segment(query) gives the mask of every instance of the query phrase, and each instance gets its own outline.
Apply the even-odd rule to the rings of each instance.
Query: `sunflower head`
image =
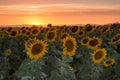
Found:
[[[88,46],[87,45],[90,39],[90,37],[85,37],[81,40],[81,44],[84,46]]]
[[[9,34],[9,36],[13,38],[18,36],[18,30],[17,29],[13,29]]]
[[[79,37],[83,37],[84,35],[84,31],[79,30],[78,35]]]
[[[68,36],[70,37],[66,37],[63,42],[65,43],[63,43],[64,49],[64,54],[70,56],[74,56],[77,48],[77,43],[75,38]]]
[[[95,29],[94,26],[93,26],[89,24],[88,23],[85,27],[85,31],[88,33],[90,33],[94,32]]]
[[[47,45],[44,41],[35,39],[30,39],[32,40],[28,41],[28,44],[26,41],[25,46],[25,47],[27,51],[27,55],[28,55],[30,59],[38,59],[42,57],[46,54],[47,50]]]
[[[93,55],[92,53],[92,60],[95,64],[99,64],[104,58],[106,58],[107,53],[106,49],[102,48],[104,49],[96,49],[96,51],[94,51]]]
[[[8,27],[6,30],[6,33],[9,34],[12,30],[13,28],[12,27]]]
[[[113,59],[109,59],[103,62],[104,67],[108,67],[114,64],[115,62],[115,60]]]
[[[2,26],[0,29],[0,32],[4,32],[5,30],[4,26],[3,28]]]
[[[48,31],[46,35],[46,41],[51,42],[55,41],[56,37],[57,37],[57,33],[56,30],[52,30],[54,31]]]
[[[31,34],[30,30],[29,32],[28,30],[25,34],[26,37],[29,37]]]
[[[6,53],[8,56],[12,54],[12,50],[11,49],[7,49],[6,52]]]
[[[26,34],[27,30],[25,28],[21,28],[20,31],[20,35],[25,36],[26,36]]]
[[[101,29],[101,33],[103,34],[109,31],[110,31],[110,29],[111,27],[107,25],[103,26]]]
[[[120,42],[120,34],[116,34],[118,35],[113,36],[113,38],[112,38],[110,43],[112,44],[116,44],[116,43]]]
[[[4,38],[5,34],[4,33],[0,33],[0,39]]]
[[[73,34],[77,34],[79,30],[79,27],[77,26],[73,26],[71,27],[71,31]]]
[[[94,37],[90,39],[87,46],[89,47],[87,48],[93,49],[97,49],[102,43],[102,39],[97,37]]]
[[[39,27],[32,27],[31,30],[32,28],[31,33],[32,36],[37,36],[40,32]]]

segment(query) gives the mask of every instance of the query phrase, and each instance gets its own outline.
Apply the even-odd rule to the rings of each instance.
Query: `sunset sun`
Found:
[[[31,22],[28,24],[35,25],[40,25],[42,23],[38,22]]]

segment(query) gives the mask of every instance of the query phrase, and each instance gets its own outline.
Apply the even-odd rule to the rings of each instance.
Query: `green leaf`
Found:
[[[64,74],[65,78],[70,79],[75,79],[75,77],[76,79],[74,70],[66,70]]]
[[[64,80],[64,77],[61,75],[60,74],[57,70],[53,70],[51,73],[51,77],[47,80]]]
[[[73,61],[73,57],[68,56],[64,56],[64,59],[65,63],[69,63]]]
[[[43,63],[43,61],[41,59],[37,60],[33,60],[27,59],[25,60],[24,60],[20,67],[18,71],[15,72],[15,75],[19,77],[29,76],[33,78],[35,78],[35,80],[41,80],[39,79],[44,78],[48,76],[43,72],[41,71]]]

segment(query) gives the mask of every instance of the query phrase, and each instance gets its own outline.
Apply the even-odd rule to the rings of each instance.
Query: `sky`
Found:
[[[106,24],[116,22],[120,22],[120,0],[0,0],[0,25],[11,25],[28,24],[36,24],[45,25],[50,23],[54,25],[59,25],[76,24]]]

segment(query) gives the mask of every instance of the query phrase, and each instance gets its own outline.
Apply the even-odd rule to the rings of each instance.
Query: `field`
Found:
[[[118,23],[119,24],[99,25],[95,25],[87,24],[84,26],[69,26],[65,25],[61,26],[53,26],[50,24],[46,27],[41,27],[33,25],[34,26],[28,27],[0,27],[0,80],[120,80],[120,24]]]

